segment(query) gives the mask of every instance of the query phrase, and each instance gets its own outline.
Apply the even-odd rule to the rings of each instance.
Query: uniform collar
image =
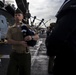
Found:
[[[16,23],[11,27],[17,27]],[[22,23],[21,27],[23,25],[27,25],[23,23]]]
[[[17,27],[16,23],[11,27]]]
[[[11,27],[16,27],[16,24],[15,24]]]

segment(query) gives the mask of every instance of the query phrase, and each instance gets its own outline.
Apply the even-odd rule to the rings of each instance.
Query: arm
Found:
[[[24,45],[22,46],[27,47],[27,43],[24,41],[17,41],[10,39],[8,39],[8,44],[19,45]]]
[[[26,36],[25,39],[24,37],[25,41],[35,40],[36,42],[39,38],[39,35],[37,34],[33,35]]]
[[[12,33],[11,28],[9,28],[7,34],[7,39],[8,43],[7,41],[8,44],[17,45],[22,45],[26,47],[27,45],[28,44],[24,41],[17,41],[12,39]]]

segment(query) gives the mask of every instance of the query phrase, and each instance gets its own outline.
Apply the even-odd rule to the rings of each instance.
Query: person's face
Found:
[[[22,21],[23,17],[23,14],[19,13],[15,14],[14,18],[15,16],[15,21],[17,22]]]

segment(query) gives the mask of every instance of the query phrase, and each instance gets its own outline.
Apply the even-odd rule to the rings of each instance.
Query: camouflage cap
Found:
[[[20,13],[23,14],[23,13],[18,7],[15,11],[16,14]]]

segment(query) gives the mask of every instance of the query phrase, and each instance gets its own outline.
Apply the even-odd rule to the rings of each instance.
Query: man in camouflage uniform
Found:
[[[23,39],[23,35],[21,31],[21,24],[20,23],[24,24],[23,23],[22,21],[23,19],[23,12],[22,14],[21,10],[17,9],[14,16],[15,18],[15,24],[8,29],[7,35],[8,43],[12,45],[12,53],[10,55],[10,59],[7,71],[7,75],[18,75],[16,74],[23,75],[30,75],[31,67],[31,57],[29,49],[29,45],[28,47],[26,40],[27,41],[33,40],[32,39],[37,41],[39,37],[37,34],[33,35],[34,36],[29,35],[24,38]]]

